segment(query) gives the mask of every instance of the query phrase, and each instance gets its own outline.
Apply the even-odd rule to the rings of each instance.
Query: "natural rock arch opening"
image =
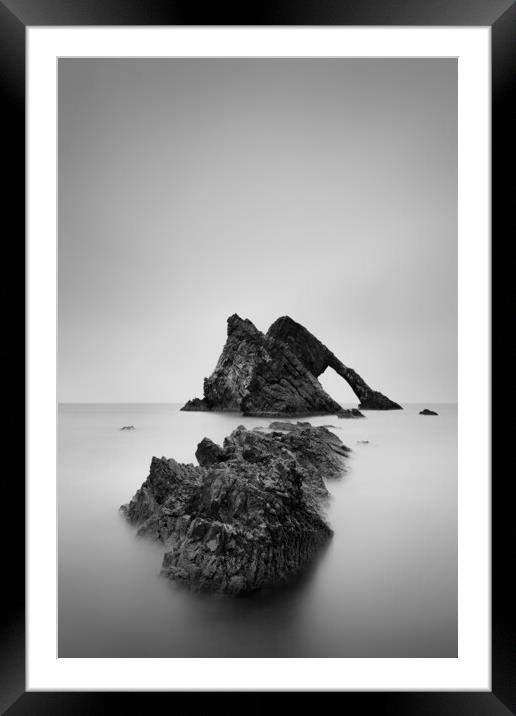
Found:
[[[401,406],[377,391],[372,390],[358,373],[341,362],[327,347],[305,328],[296,322],[288,316],[283,316],[275,321],[271,326],[267,334],[287,344],[301,361],[305,367],[309,371],[317,378],[329,367],[344,379],[360,402],[359,407],[365,409],[401,409]]]
[[[344,406],[356,406],[359,400],[347,381],[342,378],[335,370],[329,366],[316,378],[325,392],[334,397],[337,402]]]

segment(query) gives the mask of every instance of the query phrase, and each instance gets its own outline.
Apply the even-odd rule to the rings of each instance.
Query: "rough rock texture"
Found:
[[[222,447],[205,438],[199,443],[196,454],[200,466],[180,464],[171,459],[153,457],[148,477],[129,504],[120,508],[128,520],[139,526],[138,533],[148,535],[163,543],[166,549],[161,573],[198,589],[236,594],[250,591],[285,580],[303,567],[332,533],[320,511],[328,493],[323,479],[341,475],[349,450],[333,433],[322,427],[311,427],[309,423],[290,424],[286,431],[247,429],[241,425],[225,439]]]
[[[420,415],[430,415],[437,416],[438,414],[438,413],[429,409],[425,409],[419,412]]]
[[[377,391],[372,390],[356,372],[339,361],[334,354],[307,330],[287,316],[280,318],[273,323],[266,334],[261,333],[248,319],[242,319],[234,313],[228,320],[227,340],[212,376],[204,379],[204,397],[188,401],[182,410],[218,410],[241,411],[247,415],[274,416],[324,414],[335,414],[342,411],[342,407],[326,393],[317,379],[329,366],[347,381],[360,401],[359,407],[363,409],[401,409],[399,405]]]

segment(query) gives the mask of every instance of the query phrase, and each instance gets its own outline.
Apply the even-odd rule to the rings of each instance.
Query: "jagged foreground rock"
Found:
[[[399,405],[377,391],[372,390],[354,370],[345,366],[334,354],[306,329],[287,316],[280,318],[273,323],[266,334],[259,332],[251,321],[234,314],[228,319],[227,340],[213,374],[204,380],[204,398],[189,400],[181,410],[240,410],[246,415],[273,416],[323,414],[335,414],[342,410],[341,406],[326,393],[317,379],[329,366],[346,380],[360,401],[359,408],[383,410],[390,409],[401,409]]]
[[[152,457],[149,475],[129,504],[120,508],[130,522],[139,525],[138,533],[148,535],[164,544],[166,550],[161,573],[197,589],[236,594],[247,592],[285,580],[303,567],[332,533],[321,512],[321,506],[328,493],[323,479],[341,475],[349,450],[338,437],[323,427],[312,427],[309,423],[281,424],[281,430],[264,431],[240,426],[225,439],[222,448],[206,437],[199,443],[196,453],[199,466],[180,464],[172,459]]]

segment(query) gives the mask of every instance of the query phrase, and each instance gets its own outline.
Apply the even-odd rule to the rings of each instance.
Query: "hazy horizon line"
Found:
[[[57,405],[173,405],[184,404],[188,401],[127,401],[123,402],[117,401],[113,402],[107,401],[57,401]],[[417,401],[400,401],[402,404],[409,405],[424,403],[429,405],[458,404],[458,401],[445,400],[441,401],[429,401],[419,400]],[[233,411],[215,410],[210,411],[190,411],[193,412],[242,412],[237,410]],[[343,405],[354,403],[355,401],[343,401]]]

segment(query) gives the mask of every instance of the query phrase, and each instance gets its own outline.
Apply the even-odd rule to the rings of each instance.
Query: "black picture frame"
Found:
[[[213,3],[207,10],[195,3],[149,0],[0,0],[0,103],[3,126],[4,166],[1,175],[5,227],[8,218],[10,227],[3,246],[9,248],[9,266],[23,266],[25,257],[25,30],[26,26],[111,25],[316,25],[490,26],[492,41],[492,269],[504,265],[504,239],[514,237],[514,178],[515,155],[513,138],[516,116],[511,107],[513,81],[516,77],[516,4],[514,0],[318,0],[300,0],[296,3],[267,1],[243,4],[240,9]],[[389,714],[465,714],[474,715],[516,713],[516,635],[511,577],[515,539],[511,494],[511,470],[493,470],[492,489],[492,692],[338,692],[341,705],[358,711],[368,707]],[[15,716],[23,714],[94,714],[122,708],[121,698],[147,713],[155,707],[155,699],[177,700],[177,693],[25,692],[25,549],[23,535],[25,492],[21,457],[25,449],[8,445],[10,463],[4,477],[4,520],[12,520],[5,533],[7,545],[2,554],[5,605],[1,615],[0,650],[0,712]],[[22,284],[6,266],[12,282],[3,281],[4,335],[9,335],[8,349],[3,351],[4,375],[18,390],[3,433],[16,428],[13,441],[20,432],[24,402],[19,396],[19,386],[25,385],[23,358],[25,302]],[[493,284],[492,301],[493,358],[500,362],[498,375],[508,375],[511,337],[504,331],[504,346],[499,348],[502,332],[495,331],[507,297],[503,295],[504,281]],[[492,372],[492,415],[502,412],[501,395],[507,400],[507,388]],[[509,422],[500,423],[492,435],[492,455],[509,442]],[[223,695],[209,694],[210,706],[216,705]],[[195,692],[194,709],[205,694]]]

